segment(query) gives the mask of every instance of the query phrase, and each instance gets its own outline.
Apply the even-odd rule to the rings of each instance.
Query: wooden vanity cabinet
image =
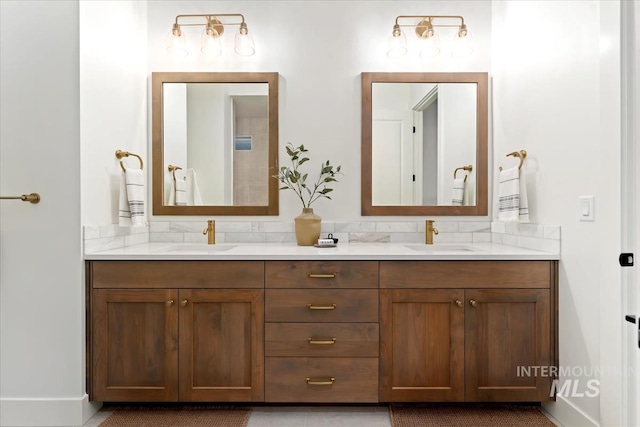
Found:
[[[549,401],[551,378],[519,376],[518,366],[557,366],[557,338],[555,313],[557,261],[382,261],[380,265],[381,305],[380,400],[385,402],[432,401]]]
[[[379,339],[378,316],[378,261],[267,261],[265,279],[266,292],[265,301],[265,402],[372,403],[378,402],[378,353]]]
[[[101,401],[234,401],[262,401],[264,397],[264,291],[264,262],[168,261],[93,261],[87,263],[87,273],[90,285],[89,374],[91,400]]]

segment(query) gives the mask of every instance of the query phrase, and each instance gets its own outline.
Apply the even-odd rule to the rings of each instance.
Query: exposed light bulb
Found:
[[[393,32],[389,39],[388,44],[387,55],[392,58],[395,58],[403,56],[407,53],[407,43],[405,34],[401,30],[399,25],[395,24],[393,28]]]
[[[222,55],[222,47],[219,33],[212,27],[214,26],[207,25],[207,28],[203,31],[201,39],[201,52],[208,57],[216,57]]]
[[[238,31],[235,37],[235,50],[239,55],[246,56],[252,56],[255,52],[255,47],[253,39],[251,35],[248,31],[246,23],[242,22]]]
[[[427,37],[421,37],[420,42],[420,56],[424,58],[432,58],[436,56],[441,52],[440,45],[440,39],[438,34],[432,33],[434,35]]]
[[[458,59],[464,59],[470,57],[474,50],[472,37],[471,33],[467,30],[465,25],[461,25],[459,30],[454,34],[452,56]]]
[[[172,30],[169,34],[168,39],[167,52],[171,55],[177,57],[184,57],[188,56],[188,52],[185,34],[181,31],[180,26],[174,22]]]

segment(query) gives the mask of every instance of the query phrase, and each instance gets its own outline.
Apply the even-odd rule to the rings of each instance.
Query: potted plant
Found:
[[[332,199],[328,194],[334,190],[326,185],[332,182],[337,182],[336,175],[340,173],[341,166],[333,167],[329,160],[321,164],[320,172],[317,180],[312,183],[307,183],[308,174],[300,171],[299,167],[310,160],[306,155],[308,151],[303,145],[295,147],[289,142],[285,148],[291,162],[291,166],[282,166],[274,177],[282,183],[280,190],[290,189],[295,192],[302,204],[302,213],[294,219],[297,244],[301,246],[310,246],[315,244],[320,236],[321,224],[321,218],[312,211],[311,204],[321,198]]]

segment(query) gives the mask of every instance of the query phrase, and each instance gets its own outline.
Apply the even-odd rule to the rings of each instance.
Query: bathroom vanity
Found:
[[[152,401],[263,402],[381,402],[548,401],[552,378],[520,376],[522,366],[557,366],[557,281],[558,255],[494,244],[435,245],[367,244],[340,244],[338,248],[322,249],[283,244],[196,245],[153,243],[85,255],[87,280],[87,386],[92,400],[128,402]]]

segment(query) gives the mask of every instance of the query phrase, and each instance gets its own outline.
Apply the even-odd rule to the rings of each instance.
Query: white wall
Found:
[[[618,315],[620,276],[617,261],[620,245],[620,205],[619,16],[619,2],[523,1],[503,2],[493,2],[493,80],[494,148],[496,165],[511,165],[515,160],[503,156],[512,151],[525,149],[529,152],[523,168],[527,180],[532,222],[562,226],[562,248],[559,279],[560,365],[566,367],[613,369],[619,365],[621,319]],[[597,373],[593,376],[601,381],[602,397],[563,397],[547,407],[565,426],[596,424],[621,426],[619,377]],[[578,222],[578,198],[582,195],[596,195],[596,222]],[[579,391],[586,391],[586,380],[592,376],[572,377],[581,381]]]
[[[84,346],[84,288],[81,241],[79,31],[79,1],[1,1],[0,6],[0,112],[0,194],[11,195],[38,192],[43,200],[37,205],[15,201],[0,201],[0,426],[79,425],[92,413],[85,393]]]
[[[82,216],[84,225],[101,225],[117,223],[118,179],[122,172],[114,153],[118,149],[135,153],[143,158],[146,171],[150,172],[151,158],[147,151],[147,80],[151,76],[147,73],[146,62],[147,35],[146,0],[123,0],[119,1],[80,1],[80,89],[82,158]],[[139,167],[136,157],[123,158],[125,166]],[[147,208],[151,205],[148,198]]]

